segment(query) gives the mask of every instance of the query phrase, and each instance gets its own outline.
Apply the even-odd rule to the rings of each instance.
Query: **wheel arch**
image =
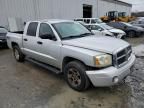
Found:
[[[14,46],[18,46],[19,48],[19,45],[15,42],[11,42],[12,49]]]
[[[62,64],[62,70],[61,71],[63,72],[65,65],[69,63],[69,62],[76,61],[80,62],[81,63],[85,66],[87,66],[83,61],[73,57],[65,56],[67,57],[64,57]]]

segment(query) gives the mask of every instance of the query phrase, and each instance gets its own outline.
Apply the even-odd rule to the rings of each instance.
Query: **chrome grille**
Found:
[[[120,51],[115,55],[115,60],[116,58],[115,63],[118,68],[119,68],[123,66],[123,64],[124,66],[126,62],[127,63],[132,53],[132,49],[131,46],[128,46],[128,47]]]

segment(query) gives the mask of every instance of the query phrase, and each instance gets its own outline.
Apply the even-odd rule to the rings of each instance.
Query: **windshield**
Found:
[[[101,24],[100,26],[104,28],[105,29],[110,30],[114,28],[106,24]]]
[[[134,26],[129,23],[121,22],[124,24],[128,26]]]
[[[60,23],[56,23],[52,24],[54,28],[55,28],[59,35],[60,35],[61,39],[76,38],[87,36],[92,35],[92,34],[87,28],[80,24],[76,22],[62,22]]]
[[[92,18],[91,23],[103,23],[101,19],[93,19]]]

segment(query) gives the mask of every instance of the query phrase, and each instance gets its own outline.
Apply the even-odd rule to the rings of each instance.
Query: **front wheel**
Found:
[[[69,86],[75,90],[80,91],[86,90],[89,86],[90,84],[89,80],[86,74],[86,69],[84,65],[80,62],[76,61],[73,61],[69,63],[65,66],[64,71],[64,75],[67,82]]]
[[[13,54],[15,58],[18,62],[23,62],[25,58],[24,54],[23,54],[18,46],[14,46],[13,49]]]

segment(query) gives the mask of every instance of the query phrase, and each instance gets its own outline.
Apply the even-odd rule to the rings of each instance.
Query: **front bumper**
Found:
[[[97,87],[102,87],[111,86],[119,83],[120,82],[131,73],[131,70],[130,69],[134,64],[136,58],[134,54],[133,55],[132,53],[131,58],[126,65],[120,68],[117,68],[112,66],[105,69],[92,71],[86,71],[86,73],[93,85]],[[112,80],[116,77],[119,79],[117,83],[116,83]]]

